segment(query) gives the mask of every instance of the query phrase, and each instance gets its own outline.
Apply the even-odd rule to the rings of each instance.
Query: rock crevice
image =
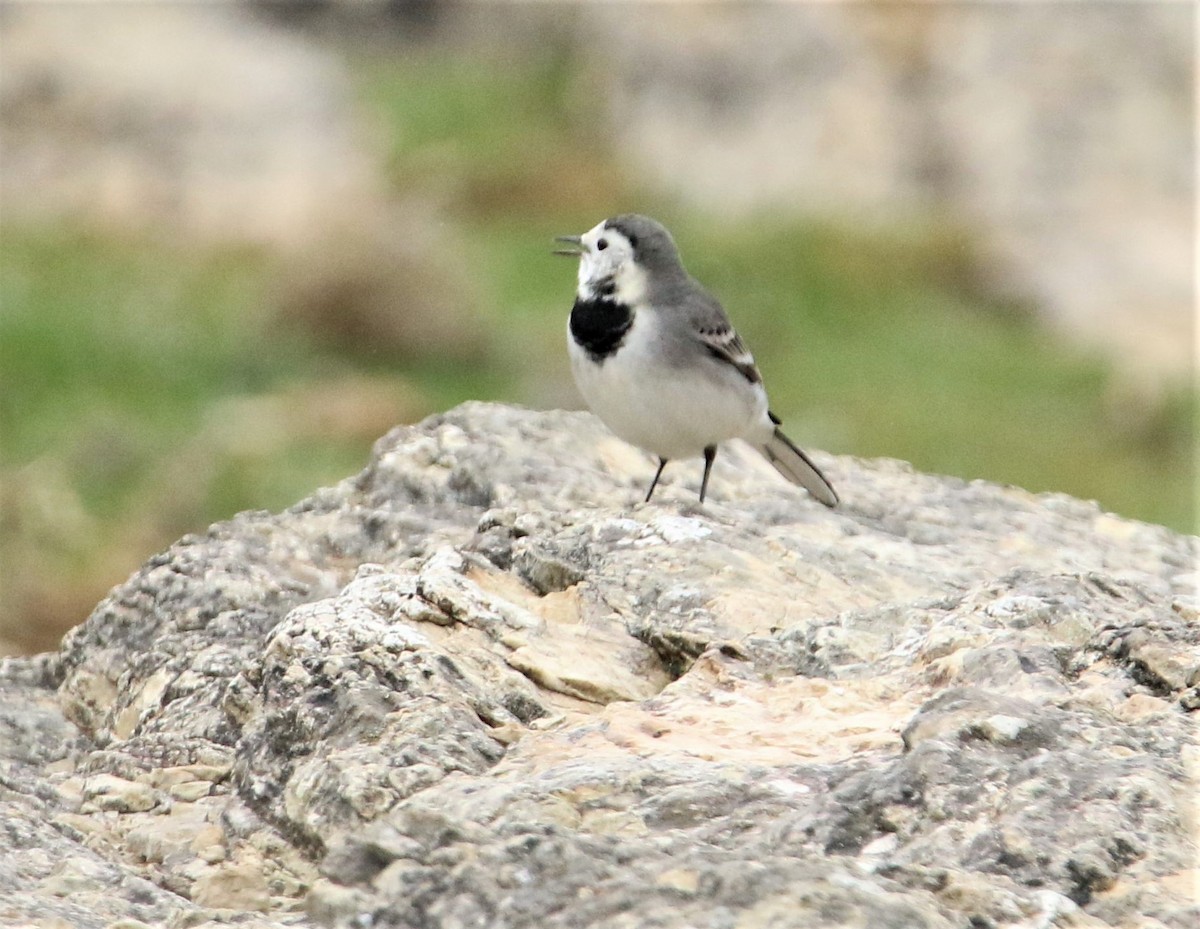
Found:
[[[697,508],[687,474],[674,477],[651,506],[636,502],[654,464],[623,449],[588,415],[471,404],[382,438],[364,472],[279,514],[249,513],[182,540],[113,591],[53,656],[6,661],[0,671],[0,800],[8,837],[0,846],[0,921],[105,926],[120,919],[178,925],[254,917],[255,925],[496,926],[1193,926],[1200,915],[1195,897],[1200,633],[1195,593],[1198,540],[1112,516],[1080,500],[915,473],[902,463],[817,456],[846,491],[844,506],[830,512],[779,480],[751,450],[734,447],[718,461],[709,504]]]

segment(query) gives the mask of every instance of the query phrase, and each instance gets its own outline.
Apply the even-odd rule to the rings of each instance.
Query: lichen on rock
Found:
[[[248,513],[179,541],[111,593],[53,656],[5,661],[0,672],[5,846],[0,847],[0,919],[100,927],[119,920],[187,924],[245,916],[255,925],[494,926],[1194,926],[1199,752],[1192,713],[1200,702],[1200,633],[1196,621],[1196,539],[1115,517],[1079,500],[917,473],[900,463],[817,456],[844,491],[844,505],[826,511],[736,445],[718,460],[708,505],[694,504],[696,475],[679,468],[650,506],[637,501],[653,462],[611,452],[613,440],[590,415],[470,404],[383,437],[364,472],[279,514]]]

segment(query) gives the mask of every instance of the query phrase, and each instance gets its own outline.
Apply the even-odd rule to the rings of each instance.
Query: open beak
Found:
[[[574,257],[579,257],[584,252],[581,236],[577,235],[556,236],[554,241],[566,244],[573,247],[562,249],[555,249],[552,254]]]

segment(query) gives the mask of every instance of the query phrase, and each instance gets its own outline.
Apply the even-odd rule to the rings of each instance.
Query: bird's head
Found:
[[[684,274],[676,246],[667,229],[651,218],[637,214],[623,214],[605,220],[580,236],[557,236],[556,241],[568,247],[555,249],[555,254],[578,257],[580,261],[578,277],[580,295],[590,298],[604,295],[634,306],[643,299],[652,276],[673,276]]]

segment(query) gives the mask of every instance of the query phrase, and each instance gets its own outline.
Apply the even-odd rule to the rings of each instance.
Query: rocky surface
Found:
[[[0,924],[86,927],[199,924],[466,927],[582,926],[1189,927],[1196,925],[1200,633],[1195,592],[1198,540],[1112,516],[1076,499],[913,473],[904,463],[818,456],[846,501],[831,512],[780,480],[753,452],[735,447],[718,459],[707,505],[694,503],[700,465],[676,464],[652,505],[638,503],[652,461],[607,434],[591,416],[473,404],[383,437],[364,472],[279,514],[249,513],[182,540],[113,591],[54,655],[8,660],[0,673]]]

